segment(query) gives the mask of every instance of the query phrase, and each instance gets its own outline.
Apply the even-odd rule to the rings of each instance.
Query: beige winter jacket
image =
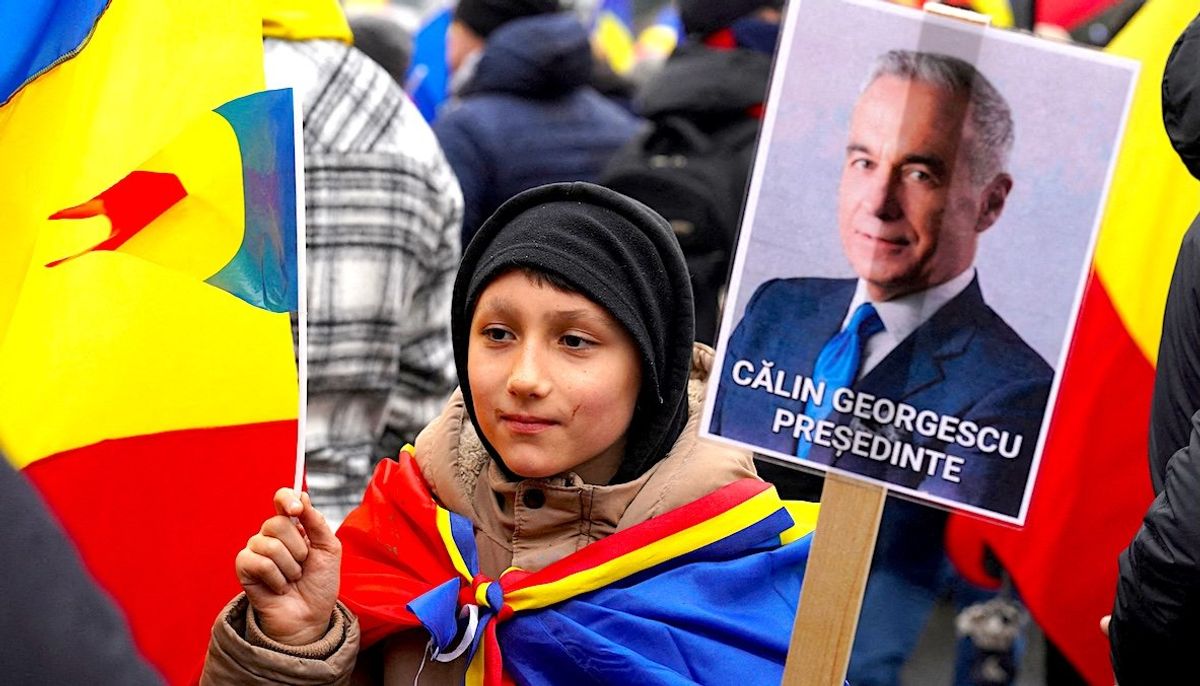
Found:
[[[588,485],[573,473],[547,478],[508,482],[484,450],[466,414],[460,394],[454,394],[442,415],[421,432],[416,444],[416,458],[427,481],[443,506],[474,521],[482,573],[494,578],[511,565],[533,572],[617,531],[623,530],[693,501],[735,480],[755,476],[751,454],[698,440],[700,408],[713,357],[712,350],[698,343],[693,353],[688,422],[669,455],[636,480],[611,486]],[[447,665],[424,660],[427,636],[418,631],[397,634],[359,655],[357,619],[340,603],[325,637],[311,645],[296,647],[279,645],[259,632],[243,594],[227,605],[215,623],[201,684],[355,684],[410,685],[420,669],[419,684],[461,684],[466,665],[461,660]]]

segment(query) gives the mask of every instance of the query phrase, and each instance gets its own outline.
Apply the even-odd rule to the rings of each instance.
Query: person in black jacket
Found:
[[[560,11],[558,0],[458,0],[447,36],[447,57],[454,96],[439,113],[433,128],[461,187],[464,201],[461,245],[465,248],[484,220],[507,199],[529,188],[554,182],[594,181],[614,152],[637,133],[640,120],[590,86],[594,59],[587,31],[573,13]]]
[[[1194,682],[1196,645],[1200,645],[1200,216],[1187,231],[1178,256],[1164,316],[1151,415],[1150,438],[1150,470],[1156,497],[1130,547],[1121,555],[1116,602],[1108,629],[1114,671],[1121,686]],[[1193,97],[1200,85],[1200,15],[1179,38],[1168,61],[1163,80],[1164,119],[1170,140],[1193,176],[1200,178],[1200,101]]]
[[[712,346],[718,329],[720,311],[764,109],[773,56],[780,33],[782,0],[677,0],[685,37],[658,72],[642,87],[634,101],[634,109],[653,124],[647,134],[632,140],[614,156],[601,182],[642,201],[671,221],[688,261],[695,296],[696,340]],[[646,183],[644,179],[619,179],[626,159],[648,158],[654,168],[656,158],[691,157],[685,153],[716,158],[717,163],[691,158],[686,169],[668,168],[662,172],[671,183]],[[679,136],[685,141],[659,149],[658,144]],[[698,166],[710,166],[710,173],[697,172]]]
[[[1185,234],[1177,259],[1165,311],[1152,403],[1150,439],[1150,465],[1152,484],[1156,493],[1162,491],[1168,462],[1176,451],[1188,444],[1192,413],[1200,407],[1200,216]],[[1200,16],[1180,37],[1169,60],[1162,84],[1164,120],[1169,138],[1192,175],[1200,179],[1200,106],[1193,100],[1200,85]]]
[[[78,556],[28,481],[0,454],[0,549],[5,553],[0,572],[0,682],[12,686],[55,684],[87,684],[95,686],[139,686],[163,683],[159,675],[142,660],[119,613],[86,572]]]
[[[1180,683],[1181,676],[1195,673],[1195,646],[1200,645],[1200,523],[1200,417],[1199,410],[1191,419],[1192,430],[1190,444],[1175,453],[1169,462],[1162,489],[1157,495],[1130,547],[1121,555],[1116,602],[1108,629],[1113,664],[1118,683],[1123,686]]]

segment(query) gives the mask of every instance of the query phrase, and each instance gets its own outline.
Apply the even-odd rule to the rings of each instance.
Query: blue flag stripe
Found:
[[[242,161],[245,202],[245,231],[240,249],[228,264],[206,281],[229,292],[250,304],[274,312],[297,311],[298,305],[295,142],[292,97],[291,90],[284,89],[257,93],[228,102],[215,110],[232,125],[238,141]]]
[[[8,0],[0,3],[0,104],[5,104],[25,85],[63,60],[75,55],[86,43],[100,17],[109,5],[109,0]]]

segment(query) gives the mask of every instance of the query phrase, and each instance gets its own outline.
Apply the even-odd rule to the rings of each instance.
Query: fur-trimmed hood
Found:
[[[697,433],[706,383],[713,361],[713,350],[701,344],[695,345],[688,391],[689,416],[684,430],[666,458],[635,480],[613,485],[589,485],[572,472],[544,479],[507,480],[482,445],[466,413],[461,394],[456,391],[443,413],[422,432],[416,441],[416,458],[426,479],[442,505],[471,519],[479,529],[477,537],[484,573],[496,574],[513,565],[529,570],[538,569],[594,541],[691,502],[735,480],[756,475],[750,453],[700,440]],[[525,495],[530,491],[542,492],[535,500]]]

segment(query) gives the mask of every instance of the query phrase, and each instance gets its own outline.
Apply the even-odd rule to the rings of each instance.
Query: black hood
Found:
[[[746,109],[763,102],[766,96],[772,61],[771,55],[748,49],[723,50],[711,48],[699,42],[688,42],[683,44],[672,54],[658,74],[645,85],[635,106],[642,115],[650,118],[667,113],[680,113],[706,115],[723,112],[744,113]]]
[[[460,94],[464,96],[484,92],[501,92],[535,98],[548,98],[560,96],[587,84],[591,76],[593,59],[587,32],[574,15],[566,13],[517,18],[497,28],[487,39],[475,72]]]
[[[467,361],[471,319],[479,295],[492,280],[511,270],[526,267],[553,274],[608,311],[630,333],[642,357],[642,382],[634,417],[626,435],[626,453],[612,483],[634,480],[667,455],[687,421],[687,385],[690,372],[694,331],[692,291],[684,257],[669,223],[651,209],[615,191],[588,183],[558,183],[527,190],[506,202],[485,222],[465,250],[453,289],[451,323],[456,365],[467,411],[486,449],[510,477],[514,477],[480,429],[472,400]]]
[[[1176,43],[1167,61],[1162,82],[1162,101],[1165,127],[1170,141],[1193,177],[1200,178],[1200,15],[1185,30]]]

